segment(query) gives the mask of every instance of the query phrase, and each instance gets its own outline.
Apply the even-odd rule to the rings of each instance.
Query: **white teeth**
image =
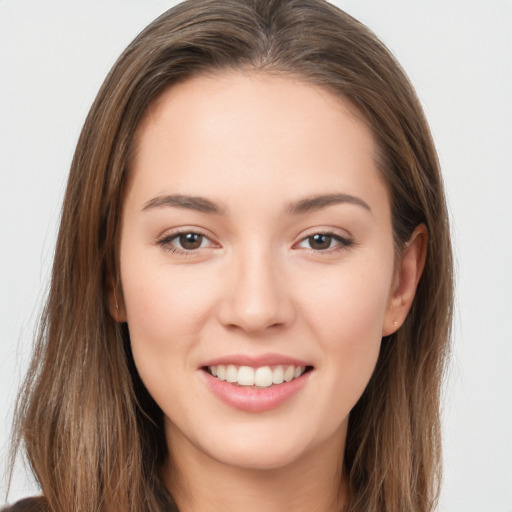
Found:
[[[268,387],[272,385],[273,381],[273,373],[271,369],[267,366],[258,368],[255,372],[254,380],[254,384],[259,387]]]
[[[217,378],[220,380],[226,380],[226,367],[223,365],[218,365],[217,368]]]
[[[246,386],[253,386],[255,383],[255,372],[253,368],[246,366],[241,366],[238,372],[238,384]]]
[[[284,379],[286,382],[290,382],[293,379],[294,375],[294,367],[292,366],[288,366],[284,373]]]
[[[272,382],[275,384],[281,384],[284,380],[284,371],[282,366],[278,366],[274,369],[272,377]]]
[[[262,388],[269,387],[273,384],[281,384],[284,382],[289,382],[301,376],[305,372],[305,367],[297,367],[289,365],[284,367],[280,365],[273,368],[266,366],[255,368],[247,366],[242,366],[238,367],[232,364],[226,365],[209,366],[209,370],[212,375],[220,380],[224,380],[230,383],[237,384],[241,386],[254,386]]]
[[[238,373],[237,368],[233,365],[228,365],[226,369],[226,381],[232,383],[237,382],[238,378]]]

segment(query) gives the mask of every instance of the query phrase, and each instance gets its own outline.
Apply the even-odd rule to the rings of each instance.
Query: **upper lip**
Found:
[[[222,356],[214,359],[209,360],[203,363],[200,367],[205,367],[221,365],[227,365],[231,364],[237,366],[247,366],[255,368],[266,366],[270,366],[285,365],[298,367],[301,366],[312,366],[309,362],[285,355],[272,353],[268,353],[260,355],[253,356],[242,354],[234,354]]]

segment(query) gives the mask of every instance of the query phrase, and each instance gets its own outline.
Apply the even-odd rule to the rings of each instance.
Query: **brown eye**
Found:
[[[205,235],[199,232],[187,231],[182,231],[165,236],[159,240],[157,240],[157,244],[167,251],[179,255],[191,255],[199,253],[204,249],[218,247],[218,245],[214,243]]]
[[[316,234],[307,238],[310,247],[314,250],[325,250],[330,248],[332,243],[333,237],[327,234]]]
[[[315,252],[329,254],[352,246],[354,242],[352,240],[330,232],[320,232],[311,235],[301,240],[297,246],[298,248],[309,249]]]
[[[178,240],[181,247],[186,250],[194,250],[200,248],[202,244],[204,236],[200,234],[196,233],[186,233],[179,235]]]

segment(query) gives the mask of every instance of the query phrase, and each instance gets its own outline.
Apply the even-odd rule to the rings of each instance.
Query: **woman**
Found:
[[[104,83],[85,123],[72,164],[57,245],[51,288],[31,369],[19,402],[16,428],[44,497],[18,503],[11,510],[175,510],[262,509],[374,511],[433,510],[437,497],[440,472],[439,391],[449,337],[452,293],[450,240],[442,183],[429,130],[409,82],[388,51],[364,26],[329,4],[316,0],[201,0],[182,3],[155,20],[123,53]]]

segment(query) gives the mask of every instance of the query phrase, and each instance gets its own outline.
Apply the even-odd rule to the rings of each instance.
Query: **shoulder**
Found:
[[[43,512],[48,511],[46,501],[43,497],[34,497],[21,500],[14,504],[5,508],[1,509],[1,512]]]

